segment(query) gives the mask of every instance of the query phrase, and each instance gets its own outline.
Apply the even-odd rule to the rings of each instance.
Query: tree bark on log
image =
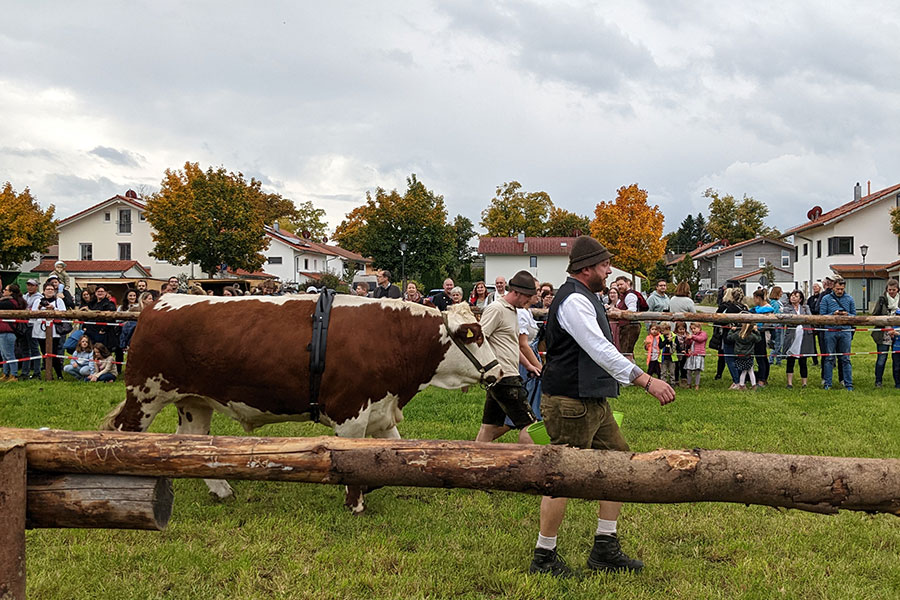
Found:
[[[25,553],[26,474],[26,450],[23,442],[12,439],[1,439],[0,444],[0,600],[24,600],[26,588]]]
[[[839,509],[900,514],[900,460],[802,456],[702,450],[661,450],[645,453],[582,450],[567,447],[449,441],[346,439],[334,437],[300,438],[270,438],[8,429],[0,429],[0,439],[24,439],[30,467],[50,471],[180,477],[293,481],[351,485],[491,489],[567,497],[651,503],[704,502],[731,502],[793,508],[822,513],[835,513]]]
[[[143,477],[115,475],[63,474],[31,471],[28,475],[27,491],[26,528],[91,528],[161,530],[165,528],[171,515],[174,496],[170,479],[160,477]]]

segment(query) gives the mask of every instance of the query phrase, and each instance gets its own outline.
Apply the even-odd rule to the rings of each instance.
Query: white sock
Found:
[[[615,535],[617,532],[617,520],[606,520],[598,518],[598,525],[596,530],[595,535]]]
[[[557,536],[549,537],[542,536],[539,532],[536,548],[551,550],[555,549],[557,544]]]

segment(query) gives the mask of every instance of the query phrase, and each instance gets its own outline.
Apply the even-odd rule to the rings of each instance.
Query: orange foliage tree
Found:
[[[595,216],[590,225],[591,235],[605,245],[614,256],[613,264],[618,268],[634,274],[639,271],[648,272],[664,254],[666,245],[663,237],[664,216],[657,205],[649,206],[647,200],[649,195],[635,184],[618,189],[615,201],[598,203],[595,209]]]
[[[42,209],[27,187],[20,193],[16,193],[10,182],[5,182],[0,188],[0,270],[18,270],[19,263],[29,260],[34,254],[46,252],[50,244],[55,243],[56,231],[56,221],[54,217],[54,206],[50,205],[46,211]]]

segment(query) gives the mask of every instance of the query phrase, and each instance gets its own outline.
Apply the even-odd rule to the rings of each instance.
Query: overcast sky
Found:
[[[856,181],[877,190],[900,182],[900,5],[894,2],[546,2],[185,2],[40,2],[5,3],[0,28],[0,182],[9,179],[17,191],[28,186],[44,207],[53,202],[62,218],[129,188],[157,190],[165,168],[180,168],[186,160],[224,167],[260,179],[270,191],[323,207],[332,228],[375,187],[403,189],[410,172],[445,199],[451,218],[460,213],[477,223],[499,184],[518,179],[526,191],[547,191],[558,206],[591,216],[597,201],[614,199],[618,187],[637,182],[666,215],[666,232],[675,229],[687,213],[707,212],[705,188],[766,201],[771,211],[768,224],[783,229],[802,222],[814,204],[827,210],[850,200]]]

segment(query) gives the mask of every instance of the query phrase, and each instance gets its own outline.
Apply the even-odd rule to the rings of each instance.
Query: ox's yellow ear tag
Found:
[[[470,328],[468,331],[467,329],[467,338],[471,338],[475,336]]]

